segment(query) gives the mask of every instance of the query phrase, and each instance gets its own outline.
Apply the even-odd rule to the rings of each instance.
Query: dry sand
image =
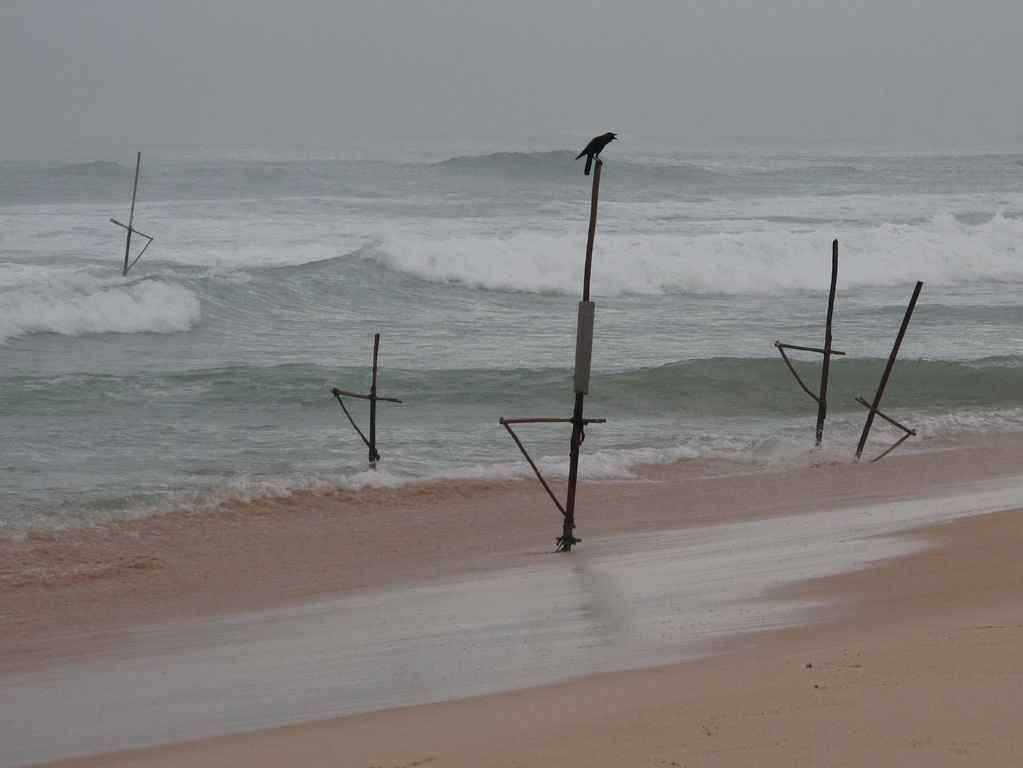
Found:
[[[725,643],[714,660],[657,669],[604,675],[549,687],[382,712],[63,763],[69,766],[437,766],[982,766],[1017,765],[1023,750],[1023,574],[1021,510],[1008,510],[928,528],[932,548],[860,571],[790,586],[792,595],[838,599],[841,609],[821,613],[817,624]],[[0,670],[14,673],[92,656],[131,653],[118,642],[135,625],[176,617],[193,617],[278,605],[375,585],[399,584],[427,577],[522,565],[551,550],[560,522],[540,490],[530,483],[429,485],[406,491],[295,497],[209,513],[119,524],[76,535],[37,535],[0,549]],[[913,454],[895,454],[876,464],[831,464],[753,471],[695,463],[650,469],[641,481],[585,485],[580,498],[578,535],[602,537],[848,507],[884,501],[953,495],[1023,473],[1023,439],[1009,436]]]

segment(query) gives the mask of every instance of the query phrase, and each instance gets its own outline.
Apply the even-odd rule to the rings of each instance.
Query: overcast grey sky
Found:
[[[523,146],[614,131],[641,141],[688,143],[722,135],[784,135],[802,139],[909,143],[970,143],[1014,139],[1023,135],[1023,4],[1018,0],[834,0],[828,1],[718,0],[679,2],[552,0],[422,0],[415,2],[316,0],[273,2],[238,0],[0,0],[0,148],[189,145],[336,149],[366,143],[407,145],[416,138]]]

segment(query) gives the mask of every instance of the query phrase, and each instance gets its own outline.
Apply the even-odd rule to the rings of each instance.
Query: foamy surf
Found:
[[[29,281],[0,293],[0,342],[33,334],[53,334],[74,337],[90,334],[178,333],[188,331],[200,322],[202,314],[199,298],[187,288],[171,283],[148,279],[137,282],[120,281],[83,272],[70,274],[64,272],[56,276],[36,275]]]
[[[429,482],[531,481],[531,472],[497,422],[500,417],[567,417],[571,414],[573,348],[590,193],[568,150],[502,152],[481,156],[348,159],[240,153],[215,157],[152,155],[144,166],[137,212],[156,241],[127,279],[119,277],[124,241],[108,219],[123,214],[134,168],[124,159],[82,158],[83,163],[8,163],[0,174],[0,356],[5,430],[0,457],[9,484],[0,491],[0,523],[6,530],[251,503],[289,493],[372,492]],[[848,462],[866,414],[854,398],[873,396],[913,283],[926,284],[885,397],[884,408],[919,434],[900,451],[963,434],[1018,432],[1023,339],[1018,248],[1023,222],[1017,155],[801,151],[730,146],[707,151],[623,155],[605,167],[592,275],[596,309],[592,381],[586,415],[608,420],[589,429],[581,468],[587,483],[626,478],[639,464],[690,460],[767,467],[808,460],[816,410],[777,357],[774,340],[817,347],[822,339],[832,239],[841,243],[833,345],[847,354],[833,362],[823,460]],[[329,390],[365,391],[374,334],[381,333],[379,394],[404,401],[380,406],[379,471],[365,472],[365,449],[344,421]],[[536,428],[522,434],[546,473],[560,482],[568,459],[566,430]],[[795,354],[797,367],[810,382],[818,376],[819,357]],[[877,425],[877,447],[890,436]]]

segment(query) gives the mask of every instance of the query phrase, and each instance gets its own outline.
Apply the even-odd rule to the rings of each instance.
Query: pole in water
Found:
[[[126,276],[129,268],[130,245],[133,228],[133,219],[136,200],[140,166],[141,154],[139,150],[137,157],[132,196],[129,220],[126,233],[126,240],[124,262],[122,276]]]
[[[380,457],[376,447],[376,413],[378,401],[401,403],[401,399],[386,397],[378,397],[377,390],[378,356],[379,351],[380,333],[374,335],[374,343],[371,386],[369,394],[363,394],[345,391],[333,387],[331,391],[349,422],[367,447],[370,467],[375,469]],[[356,423],[343,402],[342,397],[350,397],[368,400],[370,405],[370,415],[369,438],[365,435]]]
[[[111,217],[110,222],[115,224],[126,230],[126,238],[124,262],[122,272],[122,276],[126,276],[129,270],[141,257],[152,242],[153,238],[135,229],[133,225],[134,212],[136,200],[141,156],[141,152],[137,152],[137,157],[129,221],[127,225]],[[132,234],[137,233],[148,240],[134,260],[129,263]]]
[[[826,323],[824,353],[822,367],[820,393],[818,400],[818,415],[816,429],[815,445],[819,448],[822,443],[823,430],[827,412],[827,395],[830,363],[833,339],[832,328],[838,269],[838,242],[836,238],[833,242],[832,261],[832,270]]]
[[[833,344],[832,324],[838,271],[838,241],[834,239],[832,253],[832,272],[825,332],[825,344],[823,348],[808,347],[784,343],[776,340],[775,345],[793,376],[804,392],[818,404],[818,415],[816,428],[815,445],[818,449],[822,441],[824,423],[827,412],[827,395],[829,378],[830,360],[833,355],[845,356],[845,353],[834,349]],[[805,383],[788,356],[785,350],[799,350],[823,355],[820,388],[816,393]]]
[[[368,459],[371,467],[375,467],[376,463],[380,458],[379,454],[376,449],[376,423],[377,383],[378,357],[380,337],[380,333],[376,333],[374,339],[374,343],[371,386],[369,399],[370,409],[369,446],[368,444],[369,454]]]
[[[869,408],[867,419],[857,447],[855,458],[859,460],[865,446],[875,415],[878,409],[891,372],[923,285],[923,281],[918,281],[914,290],[894,345],[874,399]]]

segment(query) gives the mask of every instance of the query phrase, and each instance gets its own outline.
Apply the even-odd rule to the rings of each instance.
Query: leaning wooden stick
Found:
[[[855,457],[857,461],[861,456],[873,422],[875,414],[880,413],[879,406],[892,370],[911,318],[924,282],[918,281],[914,290],[888,361],[872,403],[867,406],[869,410],[865,425],[856,450]],[[906,435],[892,449],[898,445],[910,435]],[[890,450],[881,455],[886,455]],[[889,419],[893,424],[897,423]]]

